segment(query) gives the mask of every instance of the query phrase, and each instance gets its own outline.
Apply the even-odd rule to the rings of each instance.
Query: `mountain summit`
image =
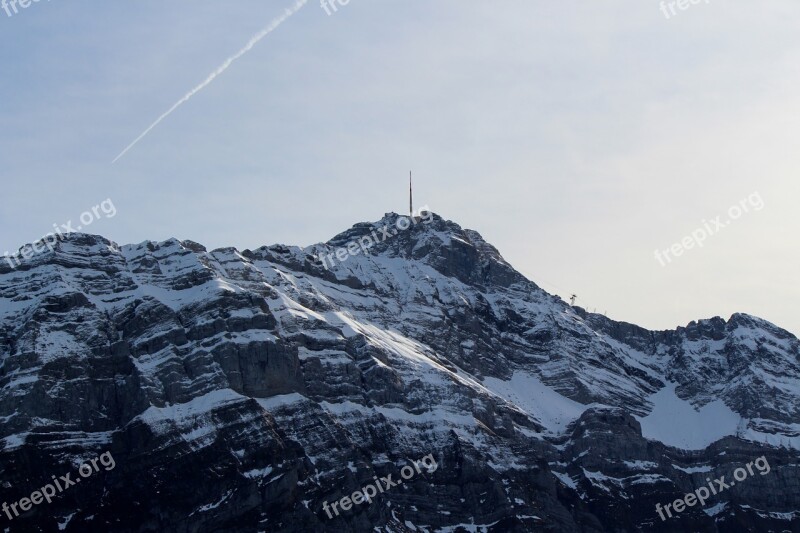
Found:
[[[0,500],[18,501],[52,478],[105,451],[113,455],[117,466],[2,524],[9,531],[667,531],[797,531],[800,503],[797,451],[800,445],[800,342],[790,332],[746,314],[697,321],[671,331],[653,331],[574,308],[519,274],[481,235],[426,211],[412,218],[390,213],[375,223],[359,223],[325,243],[304,247],[276,245],[247,250],[225,248],[209,251],[197,242],[173,240],[121,246],[99,236],[69,233],[50,250],[22,260],[17,269],[0,263]],[[685,510],[662,513],[662,506],[761,458],[769,467]],[[328,507],[387,475],[399,481],[367,502]],[[416,459],[435,459],[436,468],[420,469]],[[411,478],[399,474],[411,463],[418,469]]]

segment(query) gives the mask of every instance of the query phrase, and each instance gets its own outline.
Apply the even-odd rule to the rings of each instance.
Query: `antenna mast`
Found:
[[[411,171],[409,171],[409,216],[413,216],[413,203],[412,184]]]

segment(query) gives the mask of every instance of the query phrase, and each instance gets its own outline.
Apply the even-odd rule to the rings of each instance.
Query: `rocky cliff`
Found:
[[[95,235],[69,234],[54,249],[0,268],[0,499],[10,505],[103,452],[114,454],[115,468],[97,472],[29,510],[0,514],[3,531],[387,531],[617,531],[800,531],[800,341],[769,322],[744,314],[698,321],[672,331],[651,331],[573,307],[521,276],[477,233],[429,213],[412,220],[390,213],[376,223],[360,223],[326,243],[303,248],[279,245],[241,251],[231,248],[209,251],[195,242],[173,240],[121,246]],[[759,458],[769,464],[769,472],[755,471],[733,486],[663,520],[657,509],[723,476],[730,481],[735,470]],[[369,501],[331,512],[324,507],[388,475],[399,481]],[[401,476],[402,468],[428,455],[437,466]]]

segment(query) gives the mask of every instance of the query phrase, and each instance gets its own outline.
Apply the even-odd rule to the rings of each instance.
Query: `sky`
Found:
[[[613,318],[655,329],[672,329],[698,319],[746,311],[800,335],[799,163],[800,105],[800,8],[795,1],[701,0],[698,4],[634,0],[552,2],[513,0],[490,2],[381,0],[309,1],[287,17],[296,0],[169,1],[105,2],[82,0],[46,0],[0,10],[0,255],[40,238],[57,226],[71,225],[123,244],[177,237],[216,247],[252,248],[278,243],[304,246],[324,241],[354,224],[407,210],[407,174],[414,171],[416,203],[479,233],[518,270],[550,292]],[[116,157],[159,118],[239,53],[231,64],[169,114],[114,163]],[[272,27],[272,31],[241,54],[253,37]]]

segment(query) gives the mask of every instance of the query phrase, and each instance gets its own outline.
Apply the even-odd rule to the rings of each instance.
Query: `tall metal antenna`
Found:
[[[411,171],[409,171],[409,216],[413,216],[413,201],[412,186],[412,182]]]

